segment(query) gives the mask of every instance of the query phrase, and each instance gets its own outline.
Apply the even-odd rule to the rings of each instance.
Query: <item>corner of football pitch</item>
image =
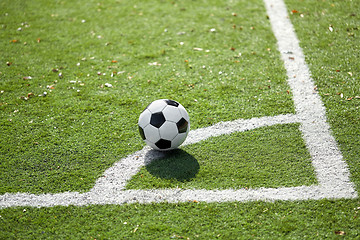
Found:
[[[124,156],[104,171],[88,191],[68,191],[56,193],[35,193],[17,192],[0,195],[0,206],[1,238],[21,238],[27,235],[37,238],[49,238],[62,237],[102,239],[113,238],[155,239],[174,238],[185,239],[300,238],[333,238],[339,235],[347,235],[350,239],[360,236],[358,186],[359,182],[357,170],[360,164],[355,163],[359,136],[354,135],[360,131],[356,127],[359,122],[356,89],[357,67],[352,64],[345,70],[333,69],[332,76],[346,70],[340,81],[349,81],[349,93],[333,93],[339,84],[339,79],[332,85],[321,79],[319,56],[308,56],[310,48],[305,31],[315,23],[307,20],[325,16],[339,5],[349,7],[352,3],[318,3],[287,1],[288,6],[294,7],[289,11],[282,0],[264,0],[266,14],[277,44],[278,56],[284,64],[284,73],[294,109],[257,115],[247,108],[247,117],[236,119],[204,120],[191,105],[199,101],[186,102],[190,107],[189,113],[203,122],[195,124],[181,148],[170,152],[159,152],[146,147]],[[354,122],[345,131],[355,141],[350,144],[341,134],[342,126],[336,118],[347,107],[352,116],[345,116]],[[350,40],[338,41],[360,41],[354,35],[356,24],[345,31]],[[334,22],[324,30],[330,33],[341,34],[341,30],[337,30]],[[220,91],[227,91],[231,85],[231,80],[221,87]],[[192,67],[187,59],[184,77]],[[154,57],[150,57],[154,67],[161,66]],[[309,9],[312,4],[321,6],[321,10]],[[246,7],[250,13],[259,2]],[[140,11],[129,15],[143,16],[147,14]],[[219,72],[218,78],[231,79]],[[223,108],[218,106],[212,117]],[[302,21],[308,21],[305,26],[301,31]],[[177,38],[187,34],[179,31]],[[253,97],[258,101],[265,95]],[[195,86],[185,83],[187,89]],[[230,91],[239,91],[240,85]],[[187,11],[184,7],[180,7],[181,12]],[[233,11],[231,17],[239,16]],[[127,79],[131,80],[133,76],[128,74]],[[348,18],[359,18],[351,14]],[[286,106],[292,106],[285,99]],[[327,93],[326,84],[330,86]]]

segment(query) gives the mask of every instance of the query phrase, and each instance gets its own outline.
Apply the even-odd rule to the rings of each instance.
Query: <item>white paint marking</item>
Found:
[[[206,139],[210,137],[214,137],[226,134],[230,134],[234,132],[245,131],[261,127],[269,126],[277,124],[283,124],[294,123],[299,122],[298,115],[288,114],[286,115],[280,115],[272,117],[266,117],[247,119],[240,119],[232,121],[218,123],[212,126],[194,130],[195,131],[190,132],[184,144],[184,145],[193,144]]]
[[[155,159],[157,159],[164,156],[162,152],[152,151],[149,147],[145,147],[144,149],[133,154],[132,154],[105,171],[106,178],[100,178],[94,187],[91,191],[95,192],[105,190],[103,189],[124,190],[127,181],[131,179],[131,177],[137,173],[141,167]],[[211,137],[214,137],[235,132],[241,132],[265,126],[269,126],[279,124],[293,123],[298,122],[295,115],[288,114],[290,115],[282,115],[271,117],[254,118],[246,120],[241,119],[227,122],[221,122],[212,126],[195,130],[190,132],[186,140],[183,144],[183,146],[196,143],[207,139]]]
[[[252,201],[299,200],[331,198],[354,198],[358,196],[349,177],[349,172],[326,121],[325,109],[318,94],[314,90],[314,85],[302,51],[292,25],[288,17],[285,5],[282,0],[264,0],[274,34],[278,42],[278,47],[287,72],[288,82],[292,90],[296,111],[295,115],[282,115],[271,117],[254,118],[246,120],[241,119],[229,122],[222,122],[206,128],[191,131],[184,145],[193,144],[208,138],[277,124],[301,123],[301,130],[312,159],[319,185],[277,188],[241,189],[216,190],[164,189],[136,190],[124,190],[126,183],[143,166],[153,160],[162,157],[162,153],[151,150],[147,147],[121,160],[105,171],[104,176],[97,180],[96,185],[87,193],[69,192],[54,194],[43,194],[39,195],[23,193],[7,193],[0,196],[0,208],[19,206],[27,206],[48,207],[58,205],[66,206],[71,205],[79,206],[93,204],[120,204],[137,202],[141,203],[162,202],[181,202],[193,200],[211,202],[240,201]]]
[[[347,189],[349,197],[357,195],[350,180],[350,175],[347,165],[343,160],[342,155],[338,148],[335,140],[331,134],[330,127],[326,121],[326,116],[325,109],[321,101],[320,96],[314,91],[315,87],[303,53],[290,20],[288,16],[286,7],[283,0],[264,0],[268,15],[269,15],[273,31],[278,43],[278,48],[287,71],[288,81],[292,91],[297,114],[301,120],[301,130],[307,146],[312,157],[312,162],[316,172],[319,184],[331,194],[332,192],[335,198],[340,189]]]

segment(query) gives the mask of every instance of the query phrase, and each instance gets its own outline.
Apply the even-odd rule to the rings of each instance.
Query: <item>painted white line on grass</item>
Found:
[[[165,153],[151,150],[148,146],[143,149],[125,158],[117,163],[112,167],[106,170],[104,174],[105,177],[98,179],[94,187],[91,191],[93,192],[106,190],[116,191],[124,189],[127,181],[131,179],[131,177],[137,173],[141,167],[155,159],[161,158]],[[190,132],[186,140],[183,144],[184,145],[194,144],[206,139],[226,134],[230,134],[236,132],[241,132],[261,127],[274,125],[277,124],[285,124],[299,122],[296,115],[289,114],[287,115],[280,115],[272,117],[266,117],[247,119],[241,119],[233,121],[221,122],[209,127],[194,130]]]
[[[277,124],[300,123],[304,139],[309,150],[316,173],[319,184],[320,185],[276,188],[242,189],[234,190],[170,189],[124,190],[127,181],[138,172],[141,167],[154,160],[162,157],[163,153],[151,150],[147,147],[124,158],[105,171],[103,176],[97,180],[95,186],[87,193],[70,192],[38,195],[23,193],[7,193],[0,196],[0,208],[16,206],[27,206],[48,207],[58,205],[66,206],[71,205],[79,206],[93,204],[111,204],[165,202],[204,201],[209,202],[242,201],[252,201],[299,200],[331,198],[354,198],[358,196],[349,177],[349,172],[326,121],[325,109],[318,94],[314,90],[314,85],[302,51],[292,25],[288,17],[286,6],[282,0],[264,0],[273,31],[278,42],[278,47],[287,72],[288,82],[292,90],[296,110],[296,114],[282,115],[271,117],[254,118],[245,120],[241,119],[229,122],[222,122],[206,128],[191,131],[184,145],[193,144],[208,138]]]
[[[291,22],[288,16],[287,10],[283,0],[264,0],[274,34],[277,40],[279,50],[287,71],[288,81],[292,91],[297,114],[301,120],[301,125],[300,129],[302,132],[307,146],[312,157],[312,162],[316,172],[319,183],[323,188],[328,190],[330,195],[332,192],[335,198],[338,190],[342,189],[343,191],[348,190],[348,196],[352,197],[357,195],[353,185],[350,181],[350,175],[347,165],[344,161],[341,153],[338,148],[335,140],[330,131],[330,127],[326,121],[326,116],[325,109],[319,95],[314,91],[315,87],[303,53]]]
[[[89,192],[84,193],[70,192],[54,194],[45,194],[39,195],[22,193],[1,195],[0,200],[1,203],[0,208],[19,206],[48,207],[57,206],[67,206],[71,205],[78,206],[91,205],[89,204],[100,205],[110,204],[141,203],[151,203],[170,202],[168,203],[195,201],[202,202],[224,202],[237,201],[241,202],[252,201],[265,201],[288,200],[292,201],[299,200],[317,200],[326,198],[330,199],[349,198],[355,198],[356,195],[349,196],[347,189],[337,189],[335,194],[320,186],[300,186],[296,187],[270,188],[248,189],[209,190],[175,189],[160,189],[136,190]]]
[[[72,205],[105,204],[118,204],[136,201],[145,202],[149,202],[151,198],[155,201],[168,201],[165,196],[172,196],[172,201],[178,200],[179,202],[184,197],[190,196],[193,190],[173,190],[169,189],[161,190],[130,190],[124,191],[126,183],[131,177],[137,173],[142,166],[151,162],[164,156],[164,153],[152,150],[148,147],[144,147],[143,149],[132,154],[121,160],[105,171],[102,177],[97,180],[94,187],[87,193],[70,192],[51,194],[39,194],[41,195],[22,193],[7,193],[4,195],[0,195],[0,208],[16,206],[28,206],[47,207],[59,205],[63,206]],[[190,131],[188,138],[183,145],[193,144],[207,139],[211,137],[215,137],[220,135],[246,131],[257,128],[279,124],[297,123],[299,120],[296,115],[289,114],[287,115],[280,115],[272,117],[266,117],[247,119],[241,119],[233,121],[221,122],[209,127]],[[208,190],[194,190],[197,196],[197,191],[204,192]],[[214,190],[219,194],[223,192]]]
[[[291,23],[288,17],[285,5],[282,0],[264,0],[268,15],[269,15],[273,31],[278,42],[278,48],[287,71],[288,81],[293,93],[293,97],[296,109],[296,115],[283,115],[272,117],[257,118],[220,123],[209,127],[192,131],[184,144],[192,144],[208,138],[238,131],[245,131],[249,129],[276,124],[283,124],[295,122],[300,122],[303,135],[311,156],[318,180],[319,186],[307,186],[272,189],[263,188],[259,189],[243,190],[173,190],[169,189],[161,190],[130,190],[117,194],[119,190],[123,190],[128,180],[146,163],[161,157],[161,154],[139,152],[125,159],[117,165],[107,171],[105,179],[100,179],[92,190],[93,193],[99,192],[103,189],[109,189],[107,201],[132,202],[187,201],[192,199],[202,201],[238,201],[261,200],[296,200],[330,198],[355,198],[357,194],[352,183],[350,182],[348,169],[337,146],[335,139],[331,136],[330,128],[326,121],[325,110],[318,94],[314,91],[314,87],[309,70],[305,62],[305,58]],[[113,198],[114,194],[118,196]]]
[[[187,138],[183,144],[186,145],[193,144],[206,139],[210,137],[214,137],[226,134],[230,134],[232,133],[241,131],[241,132],[261,127],[269,126],[277,124],[281,124],[296,123],[300,120],[297,115],[291,114],[281,115],[270,117],[264,117],[248,119],[240,119],[232,121],[220,122],[212,126],[194,130],[195,131],[190,132]]]

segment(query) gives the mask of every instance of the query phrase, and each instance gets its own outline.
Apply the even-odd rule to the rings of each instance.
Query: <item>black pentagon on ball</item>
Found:
[[[160,140],[155,143],[155,144],[158,148],[163,150],[167,149],[171,147],[171,141],[162,139],[160,139]]]
[[[177,123],[178,133],[185,133],[187,130],[188,126],[188,122],[183,118],[181,118]]]
[[[177,107],[179,106],[179,103],[173,100],[165,100],[165,102],[169,105]]]
[[[144,141],[146,139],[144,131],[140,126],[138,126],[140,135]]]
[[[158,113],[154,113],[151,115],[150,124],[155,127],[160,128],[166,120],[162,112],[156,112]]]

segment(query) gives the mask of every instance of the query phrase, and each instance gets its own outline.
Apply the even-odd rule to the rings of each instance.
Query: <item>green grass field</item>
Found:
[[[206,7],[201,2],[174,4],[170,2],[165,4],[140,3],[135,8],[136,2],[127,3],[105,3],[98,5],[96,1],[77,8],[72,3],[60,2],[53,6],[42,5],[39,13],[37,3],[26,3],[26,10],[19,12],[17,8],[24,7],[22,2],[4,7],[3,20],[2,38],[4,43],[2,74],[2,120],[7,136],[1,139],[1,151],[7,162],[1,169],[1,177],[10,180],[1,188],[0,193],[24,191],[37,193],[80,190],[88,190],[105,169],[121,158],[141,148],[143,144],[138,135],[136,123],[140,112],[152,101],[159,98],[170,98],[181,102],[188,110],[192,120],[192,129],[207,126],[220,121],[281,114],[294,112],[291,96],[288,92],[285,73],[263,8],[258,8],[259,4],[241,2],[231,5],[217,3],[214,7]],[[195,14],[185,7],[190,3],[202,9],[201,14]],[[232,9],[244,9],[243,17],[232,17]],[[251,20],[244,14],[250,10],[253,16]],[[45,31],[48,22],[58,27],[50,27]],[[113,84],[113,88],[106,88],[105,83]],[[156,61],[162,66],[149,66]],[[37,97],[45,92],[49,94],[45,97]],[[193,51],[200,46],[204,51]],[[215,15],[205,21],[205,16]],[[214,27],[217,32],[209,32]],[[19,98],[30,96],[28,100]],[[169,12],[175,12],[170,18]],[[17,31],[20,26],[23,30]]]
[[[291,91],[264,5],[261,0],[249,1],[186,0],[182,1],[32,1],[0,1],[0,194],[22,192],[34,193],[85,192],[92,188],[104,171],[122,158],[145,147],[137,131],[137,119],[142,110],[154,99],[167,98],[177,100],[188,109],[191,120],[191,129],[206,127],[222,121],[295,113]],[[208,203],[204,202],[141,204],[73,206],[44,208],[18,207],[0,209],[0,239],[315,239],[360,238],[360,199],[341,200]],[[192,145],[188,145],[145,167],[128,182],[127,189],[171,188],[228,189],[311,185],[317,183],[309,155],[297,123],[267,127],[213,138]],[[359,193],[360,187],[360,128],[359,39],[360,17],[356,9],[360,9],[360,2],[353,0],[339,1],[285,0],[291,20],[294,26],[319,94],[325,106],[329,124],[351,173],[351,180]]]
[[[127,188],[132,189],[171,188],[179,187],[183,189],[230,189],[265,187],[284,187],[316,184],[316,179],[309,155],[298,130],[298,124],[292,125],[278,125],[266,128],[261,128],[248,132],[221,136],[199,143],[184,147],[182,152],[177,151],[170,153],[162,159],[155,161],[141,169],[128,183]],[[220,142],[222,147],[218,148]]]

